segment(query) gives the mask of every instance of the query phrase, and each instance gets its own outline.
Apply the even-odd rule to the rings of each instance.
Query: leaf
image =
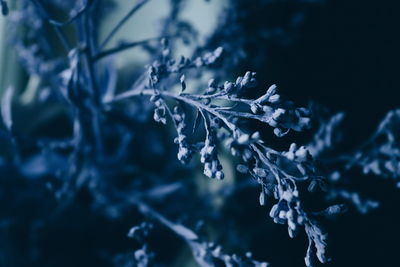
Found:
[[[1,114],[3,122],[8,131],[11,131],[12,127],[12,107],[13,89],[10,85],[5,91],[1,100]]]

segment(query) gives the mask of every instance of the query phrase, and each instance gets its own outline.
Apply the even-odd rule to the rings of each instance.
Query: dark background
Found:
[[[251,58],[257,58],[264,63],[257,66],[257,70],[268,84],[275,83],[295,102],[306,103],[311,100],[326,106],[333,112],[343,111],[346,115],[344,123],[344,138],[338,150],[343,151],[350,151],[358,146],[371,135],[388,111],[399,107],[399,26],[398,1],[357,1],[335,0],[325,2],[307,9],[304,23],[298,28],[299,32],[293,42],[287,45],[266,43],[267,50],[264,54],[250,46],[247,48]],[[351,212],[331,225],[331,252],[334,260],[329,266],[400,266],[398,252],[400,236],[398,207],[400,192],[391,181],[378,177],[364,176],[355,170],[351,175],[349,186],[381,201],[381,208],[367,215],[358,215]],[[281,5],[276,13],[254,9],[254,21],[249,21],[247,27],[251,28],[266,20],[278,20],[292,7]],[[283,247],[274,252],[280,254],[281,266],[301,266],[297,259],[302,256],[287,256],[292,249]]]

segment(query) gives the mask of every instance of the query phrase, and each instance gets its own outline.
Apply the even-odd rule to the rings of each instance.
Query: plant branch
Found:
[[[50,16],[46,9],[41,1],[42,0],[31,0],[36,7],[39,12],[50,25],[52,25],[55,32],[57,36],[60,40],[66,52],[69,52],[71,48],[71,46],[69,42],[64,33],[60,30],[58,26],[54,25],[51,21]]]
[[[107,49],[94,55],[91,59],[95,62],[105,57],[116,54],[117,53],[122,52],[128,49],[147,44],[150,42],[160,40],[165,37],[154,37],[156,38],[152,38],[144,40],[134,42],[130,42],[121,44],[116,47],[109,49]]]
[[[67,25],[71,23],[78,18],[85,12],[86,12],[94,2],[96,0],[87,0],[85,4],[79,10],[74,12],[74,13],[76,13],[66,20],[61,22],[50,18],[50,17],[47,18],[48,22],[53,25],[58,27],[62,27]]]

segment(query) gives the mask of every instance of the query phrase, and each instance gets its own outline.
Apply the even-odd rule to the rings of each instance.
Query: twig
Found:
[[[134,42],[124,43],[114,48],[108,49],[105,50],[96,54],[92,57],[92,60],[95,62],[103,58],[117,53],[122,52],[128,49],[147,44],[152,41],[155,41],[160,40],[165,37],[154,37],[156,38],[152,38],[144,40]]]
[[[51,23],[50,15],[49,14],[43,5],[41,1],[42,0],[31,0],[38,10],[42,15],[47,22],[51,25],[52,25],[55,32],[57,36],[60,40],[66,52],[69,52],[71,48],[71,46],[68,40],[65,35],[59,28],[59,27]]]
[[[53,25],[58,27],[62,27],[67,25],[71,23],[78,18],[93,4],[95,0],[87,0],[84,6],[77,11],[76,13],[65,21],[63,21],[63,22],[52,19],[49,16],[47,19],[49,23]]]

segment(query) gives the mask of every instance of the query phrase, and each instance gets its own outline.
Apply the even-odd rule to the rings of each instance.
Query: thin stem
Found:
[[[163,101],[163,106],[165,107],[167,112],[171,119],[174,125],[174,127],[177,133],[178,133],[177,130],[177,124],[174,118],[174,116],[171,110],[168,105],[164,102]]]
[[[244,103],[250,105],[255,101],[248,99],[238,98],[230,96],[228,96],[225,92],[221,91],[214,94],[208,95],[203,95],[191,94],[187,96],[189,96],[198,99],[211,99],[228,100],[228,101]]]
[[[37,9],[48,23],[53,26],[53,28],[57,36],[60,40],[63,46],[63,48],[67,51],[65,52],[69,52],[71,48],[71,46],[68,40],[63,32],[58,27],[51,23],[50,15],[49,14],[42,3],[41,0],[31,0],[33,3],[37,8]]]
[[[220,112],[223,113],[230,115],[232,115],[238,117],[249,119],[253,119],[258,120],[262,122],[264,122],[268,121],[269,117],[265,118],[265,116],[262,116],[248,113],[242,112],[233,111],[220,109]]]
[[[232,123],[228,121],[226,117],[225,117],[219,112],[190,98],[180,95],[176,95],[170,92],[164,91],[159,91],[158,93],[164,96],[170,97],[182,101],[195,107],[202,113],[204,110],[217,117],[222,120],[229,129],[233,132],[237,130],[236,126]],[[250,148],[255,151],[258,156],[262,161],[270,170],[276,178],[278,184],[281,184],[280,178],[279,174],[274,165],[255,144],[250,144]],[[121,94],[117,96],[111,101],[104,103],[109,104],[118,101],[123,100],[130,97],[144,95],[154,95],[154,89],[147,89],[145,90],[139,90],[129,91]],[[272,149],[266,147],[260,144],[259,144],[263,149],[267,150],[271,153],[278,154],[278,152]]]
[[[233,131],[235,131],[236,127],[233,123],[229,122],[227,118],[223,116],[217,111],[192,99],[180,95],[176,95],[173,93],[165,91],[159,91],[160,94],[169,97],[182,101],[191,105],[199,109],[201,109],[205,110],[210,113],[219,118],[225,123],[227,127]],[[113,102],[120,101],[130,97],[138,96],[143,95],[153,95],[154,93],[154,89],[146,89],[144,90],[136,90],[128,91],[126,92],[116,96],[113,100],[105,102],[104,104],[110,104]]]
[[[203,117],[205,129],[206,131],[206,139],[210,139],[210,135],[211,131],[207,118],[202,109],[199,109],[199,111],[202,117]]]
[[[177,95],[173,93],[166,91],[156,91],[161,95],[173,98],[179,100],[195,107],[201,112],[204,110],[222,120],[227,127],[233,132],[237,131],[237,127],[232,123],[224,116],[221,113],[221,109],[220,111],[216,110],[193,99],[186,97],[188,95]],[[136,96],[149,95],[149,96],[154,95],[154,89],[147,89],[143,90],[131,90],[120,94],[116,96],[112,100],[103,102],[106,104],[110,104],[119,101],[124,100],[128,98]],[[271,153],[278,154],[278,152],[272,149],[262,146],[266,150]],[[269,161],[264,155],[265,160]],[[244,117],[247,118],[254,118],[252,117]],[[236,114],[231,115],[237,115]],[[254,146],[256,145],[251,145]]]
[[[280,179],[279,174],[276,170],[272,163],[270,161],[264,154],[255,144],[252,144],[250,145],[253,151],[255,151],[264,164],[268,165],[267,166],[275,177],[278,184],[280,185],[281,183]]]
[[[154,37],[156,38],[152,38],[144,40],[134,42],[124,43],[114,48],[108,49],[98,53],[93,56],[92,59],[94,62],[99,60],[103,58],[117,53],[122,52],[128,49],[147,44],[152,41],[154,41],[162,39],[164,37]]]
[[[78,18],[92,5],[95,0],[87,0],[85,4],[73,15],[65,21],[61,22],[50,18],[50,15],[47,19],[49,23],[57,27],[62,27],[67,25],[71,23]]]
[[[90,26],[90,12],[86,12],[79,20],[79,29],[78,27],[80,41],[83,43],[84,49],[82,49],[83,60],[80,65],[85,73],[87,78],[85,86],[90,88],[91,95],[89,100],[91,104],[87,105],[81,105],[77,107],[80,114],[79,123],[84,131],[84,137],[93,147],[93,151],[96,155],[100,155],[103,150],[103,144],[100,120],[99,106],[100,102],[100,93],[97,85],[94,67],[93,63],[91,59],[92,55],[92,51],[90,43],[91,39]],[[76,81],[76,87],[79,83],[79,80]]]
[[[180,237],[187,242],[192,242],[196,240],[198,240],[198,238],[197,234],[190,229],[180,224],[176,224],[169,220],[159,213],[146,204],[139,200],[136,200],[134,203],[142,213],[148,216],[152,217],[168,228]]]
[[[150,1],[151,0],[140,0],[140,1],[136,3],[136,5],[132,7],[132,8],[119,22],[111,31],[107,36],[100,46],[100,50],[104,48],[107,44],[118,31],[129,19],[132,15],[138,11],[143,5]]]
[[[100,94],[96,79],[95,74],[94,68],[92,60],[92,53],[91,39],[92,37],[90,31],[90,19],[89,14],[85,14],[83,17],[83,36],[85,44],[84,54],[86,61],[89,79],[93,94],[94,94],[94,99],[96,104],[99,104],[100,100]]]

